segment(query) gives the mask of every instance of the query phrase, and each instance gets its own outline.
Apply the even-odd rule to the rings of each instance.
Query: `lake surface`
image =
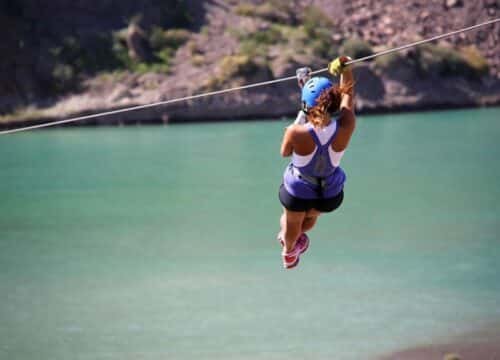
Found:
[[[360,117],[356,133],[342,163],[347,175],[344,204],[336,213],[323,216],[310,234],[311,246],[295,270],[282,269],[279,246],[275,240],[281,208],[276,194],[286,160],[278,156],[284,121],[150,127],[53,129],[0,137],[0,359],[122,359],[342,359],[350,360],[369,359],[410,346],[449,340],[464,333],[500,324],[500,108]]]

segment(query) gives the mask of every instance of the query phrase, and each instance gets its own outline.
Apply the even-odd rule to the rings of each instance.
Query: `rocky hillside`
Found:
[[[329,60],[341,53],[357,57],[478,23],[499,16],[498,0],[465,1],[461,0],[352,0],[348,2],[337,0],[274,0],[266,1],[206,0],[147,0],[140,2],[125,0],[76,1],[54,0],[45,4],[28,0],[3,0],[0,4],[0,25],[3,29],[3,58],[0,64],[0,125],[9,128],[20,122],[36,122],[166,100],[178,97],[291,75],[301,66],[324,68]],[[429,45],[382,57],[356,67],[358,111],[384,111],[500,104],[500,22],[492,25]],[[298,88],[293,81],[271,86],[93,120],[89,123],[120,123],[218,120],[244,118],[268,118],[293,115],[298,108]]]

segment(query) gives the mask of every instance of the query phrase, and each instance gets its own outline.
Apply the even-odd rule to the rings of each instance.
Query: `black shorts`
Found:
[[[284,185],[282,184],[279,191],[279,198],[281,203],[287,210],[299,212],[307,211],[311,209],[315,209],[321,212],[331,212],[338,208],[342,203],[344,196],[343,189],[339,194],[334,197],[329,198],[309,199],[303,199],[295,197],[288,193]]]

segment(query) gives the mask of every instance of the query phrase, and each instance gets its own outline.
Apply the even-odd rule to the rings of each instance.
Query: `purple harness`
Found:
[[[330,161],[329,148],[335,138],[336,131],[323,146],[313,128],[308,130],[312,137],[317,147],[316,151],[311,160],[307,165],[301,167],[297,167],[291,163],[286,167],[284,175],[284,185],[286,189],[291,195],[299,198],[308,199],[327,198],[334,197],[342,191],[346,176],[342,168],[333,166]]]

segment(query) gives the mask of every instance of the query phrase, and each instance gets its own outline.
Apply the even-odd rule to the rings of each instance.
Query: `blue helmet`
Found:
[[[306,110],[316,105],[316,101],[324,90],[329,88],[334,85],[328,78],[324,77],[313,77],[305,83],[302,89],[302,94],[301,98],[304,110]]]

